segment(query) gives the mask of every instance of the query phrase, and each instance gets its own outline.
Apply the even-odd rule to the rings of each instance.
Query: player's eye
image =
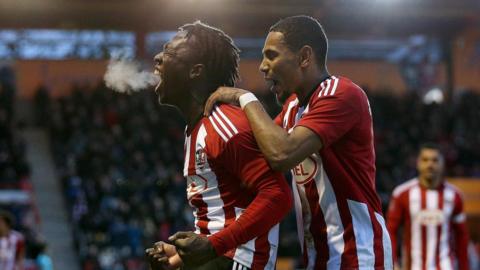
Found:
[[[270,50],[266,50],[264,53],[264,57],[268,59],[268,60],[272,60],[276,58],[278,55],[278,53],[274,51]]]

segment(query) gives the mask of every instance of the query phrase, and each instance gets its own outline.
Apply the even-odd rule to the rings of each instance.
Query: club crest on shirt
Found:
[[[304,161],[293,168],[291,169],[293,177],[298,185],[303,185],[309,182],[313,179],[314,179],[319,167],[317,162],[313,157],[309,157],[304,160]]]
[[[205,168],[206,166],[207,160],[207,156],[204,148],[200,146],[201,147],[198,147],[195,153],[195,162],[196,168],[200,169],[201,170]]]
[[[419,212],[416,216],[417,222],[418,222],[423,225],[427,226],[428,225],[439,225],[443,224],[445,218],[444,214],[441,210],[435,209],[424,209]]]

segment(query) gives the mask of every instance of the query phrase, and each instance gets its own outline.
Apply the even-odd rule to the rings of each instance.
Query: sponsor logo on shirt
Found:
[[[303,185],[311,181],[315,176],[318,170],[318,165],[314,158],[313,157],[309,157],[306,159],[301,163],[296,166],[291,170],[294,178],[297,184],[299,185]]]
[[[445,219],[444,215],[442,211],[437,209],[424,209],[419,212],[416,217],[417,221],[421,224],[426,226],[429,225],[442,225]]]
[[[201,176],[199,175],[192,175],[187,177],[187,196],[188,200],[192,200],[193,196],[207,189],[207,180]]]

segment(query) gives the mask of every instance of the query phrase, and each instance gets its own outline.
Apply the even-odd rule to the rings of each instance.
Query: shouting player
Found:
[[[260,70],[268,81],[279,102],[284,104],[281,114],[273,121],[252,93],[242,89],[222,87],[209,98],[205,110],[207,116],[216,102],[239,104],[246,114],[259,147],[272,167],[279,172],[291,169],[294,181],[293,185],[299,237],[307,269],[392,269],[391,243],[382,214],[381,205],[375,189],[375,156],[374,152],[372,118],[367,96],[362,89],[347,78],[331,75],[326,68],[327,48],[327,38],[319,22],[309,16],[294,16],[282,20],[271,27],[265,42]]]
[[[443,174],[444,159],[437,145],[429,143],[421,146],[417,161],[418,177],[406,182],[395,189],[390,204],[387,217],[387,224],[392,240],[392,244],[395,250],[397,246],[397,235],[400,225],[403,225],[403,240],[402,269],[456,269],[465,270],[469,269],[467,256],[468,234],[465,223],[466,217],[463,211],[463,202],[460,192],[453,186],[444,182]],[[394,252],[395,264],[399,269],[400,263],[396,258],[396,252]],[[454,267],[456,260],[459,268]]]
[[[168,239],[175,245],[158,244],[147,252],[155,268],[161,260],[160,267],[171,269],[176,267],[180,257],[186,269],[275,269],[278,240],[278,223],[287,213],[293,204],[288,185],[282,174],[272,171],[258,148],[245,115],[240,108],[228,105],[222,105],[214,108],[211,117],[203,117],[205,102],[211,93],[221,86],[233,86],[238,76],[238,51],[230,37],[220,30],[198,22],[183,26],[171,41],[164,46],[164,50],[155,57],[155,70],[162,80],[155,90],[161,104],[170,104],[179,109],[186,121],[184,174],[187,179],[187,196],[190,204],[194,209],[196,232],[179,232]]]

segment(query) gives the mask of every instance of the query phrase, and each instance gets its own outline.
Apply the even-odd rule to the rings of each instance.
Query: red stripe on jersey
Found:
[[[348,224],[353,224],[352,217],[348,205],[347,200],[343,199],[339,201],[337,197],[337,202],[340,215],[345,230],[343,236],[345,246],[344,251],[341,257],[341,269],[350,268],[359,268],[358,259],[356,245],[356,239],[354,233],[354,229],[352,225],[347,227]],[[331,185],[334,185],[333,180]]]
[[[309,204],[312,218],[309,230],[313,237],[316,253],[316,261],[315,263],[316,269],[326,269],[326,264],[329,258],[329,249],[328,245],[325,219],[323,213],[319,204],[319,198],[317,188],[315,181],[311,181],[305,185],[305,191]],[[307,266],[308,264],[308,255],[307,257]],[[307,253],[306,251],[303,252]]]
[[[373,246],[375,254],[375,267],[384,267],[384,258],[383,237],[383,232],[381,226],[378,222],[374,212],[372,208],[368,208],[369,214],[371,220],[373,233],[374,233],[374,241]]]
[[[260,236],[255,240],[255,250],[262,250],[262,255],[255,251],[252,264],[250,268],[253,269],[264,269],[270,257],[270,244],[268,238],[268,233]],[[264,254],[263,251],[267,251]]]
[[[421,236],[422,240],[421,244],[422,256],[422,269],[426,269],[427,253],[427,230],[425,225],[423,224],[421,224]],[[421,189],[421,204],[420,211],[422,211],[426,209],[426,190],[422,188]]]
[[[200,233],[204,235],[210,235],[210,232],[208,228],[208,223],[210,220],[207,215],[208,213],[208,205],[204,202],[201,194],[197,194],[193,196],[191,200],[191,204],[196,206],[197,207],[196,211],[197,219],[197,226],[200,230]]]

